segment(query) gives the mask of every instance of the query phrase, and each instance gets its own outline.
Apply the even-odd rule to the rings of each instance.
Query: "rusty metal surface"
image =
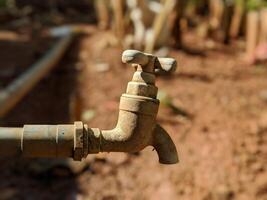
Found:
[[[176,147],[168,134],[156,121],[159,104],[159,100],[156,99],[157,93],[157,88],[155,85],[155,70],[159,69],[173,72],[176,68],[176,60],[169,58],[157,58],[150,54],[146,54],[135,50],[128,50],[123,53],[122,60],[126,63],[133,64],[137,69],[128,85],[126,93],[121,96],[117,126],[111,130],[101,130],[97,128],[89,128],[81,122],[76,122],[72,125],[25,125],[23,129],[5,128],[0,128],[0,155],[13,155],[16,153],[29,157],[71,157],[75,160],[80,160],[88,154],[102,152],[138,152],[148,146],[153,146],[157,152],[159,157],[159,162],[163,164],[174,164],[178,162]]]
[[[75,122],[74,125],[74,152],[73,159],[78,161],[82,159],[83,157],[84,141],[83,143],[84,139],[84,126],[82,122]]]

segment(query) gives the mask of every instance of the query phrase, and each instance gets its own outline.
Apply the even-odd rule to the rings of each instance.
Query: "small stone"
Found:
[[[95,70],[98,72],[106,72],[110,69],[110,65],[107,63],[98,63],[93,66],[95,66]]]
[[[262,100],[267,102],[267,90],[264,90],[260,92],[259,96]]]
[[[264,168],[263,164],[258,162],[256,162],[251,165],[251,169],[255,172],[259,172],[263,170]]]
[[[98,161],[106,162],[108,154],[107,152],[101,152],[103,153],[99,153],[94,156],[94,158],[97,162]]]
[[[212,40],[207,40],[205,44],[205,46],[206,48],[211,50],[216,48],[216,43]]]
[[[74,161],[71,159],[69,159],[68,162],[68,166],[74,174],[78,174],[82,172],[88,167],[88,163],[84,160],[80,161]]]
[[[266,194],[267,188],[267,173],[263,173],[265,174],[260,174],[256,180],[254,184],[255,184],[256,191],[256,195],[258,196],[262,196]]]
[[[267,130],[267,112],[263,112],[265,113],[261,114],[258,125],[259,126],[261,130]]]
[[[82,114],[82,121],[88,122],[92,120],[95,116],[95,111],[93,110],[85,110]]]

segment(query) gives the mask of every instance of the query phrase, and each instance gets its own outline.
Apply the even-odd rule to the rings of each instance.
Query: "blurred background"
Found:
[[[84,161],[8,158],[0,158],[0,199],[34,199],[137,200],[263,200],[267,200],[267,172],[266,168],[267,154],[267,62],[267,1],[263,0],[77,0],[0,0],[0,126],[18,127],[27,124],[49,124],[72,123],[76,120],[80,120],[92,127],[107,129],[113,128],[116,123],[119,105],[119,99],[134,71],[132,67],[121,64],[121,55],[124,49],[137,49],[164,57],[169,56],[177,59],[179,70],[173,74],[158,74],[157,81],[161,103],[157,121],[170,133],[178,149],[181,163],[171,166],[159,165],[155,152],[150,147],[137,154],[116,153],[89,155]],[[40,81],[27,91],[23,98],[16,96],[20,92],[15,90],[13,95],[9,100],[1,99],[1,94],[14,86],[14,82],[30,70],[41,59],[52,62],[51,69],[42,74]],[[62,50],[60,59],[53,55],[61,39],[70,36],[69,42]],[[4,105],[11,105],[10,99],[17,99],[8,110],[3,111]],[[29,81],[20,83],[25,86]]]

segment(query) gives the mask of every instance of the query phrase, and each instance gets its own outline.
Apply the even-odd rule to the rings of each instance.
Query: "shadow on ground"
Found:
[[[34,88],[30,93],[26,95],[18,105],[0,121],[0,126],[17,127],[23,126],[23,124],[52,124],[69,123],[72,119],[71,103],[76,93],[76,87],[77,71],[74,66],[77,56],[77,45],[73,45],[62,60],[54,70],[43,78]],[[1,158],[0,175],[0,199],[74,199],[78,190],[74,174],[69,167],[66,160],[29,159],[9,158]],[[53,40],[48,38],[44,39],[39,39],[20,41],[0,40],[0,76],[1,80],[0,87],[3,89],[41,57],[53,44]]]

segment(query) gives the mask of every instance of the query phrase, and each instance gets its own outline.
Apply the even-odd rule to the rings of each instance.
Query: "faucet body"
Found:
[[[175,146],[167,132],[156,122],[156,118],[160,101],[156,98],[158,89],[155,85],[155,69],[163,69],[166,71],[172,71],[176,66],[175,60],[166,58],[160,59],[152,55],[133,50],[128,50],[123,53],[122,61],[133,65],[136,69],[132,79],[128,84],[126,93],[121,96],[119,110],[119,114],[117,124],[113,130],[101,130],[97,128],[90,128],[81,122],[76,122],[72,125],[26,125],[22,128],[0,128],[0,155],[15,155],[17,154],[28,157],[72,157],[76,160],[80,160],[90,154],[101,152],[138,152],[148,146],[153,146],[157,152],[159,157],[159,162],[163,164],[173,164],[178,162],[178,158]]]

